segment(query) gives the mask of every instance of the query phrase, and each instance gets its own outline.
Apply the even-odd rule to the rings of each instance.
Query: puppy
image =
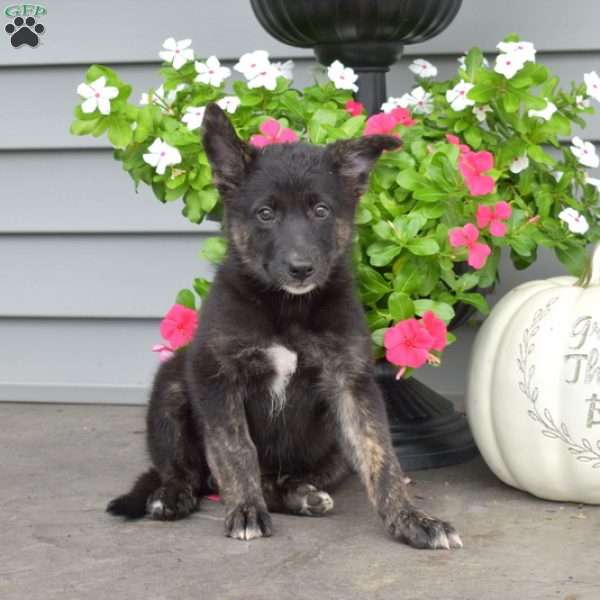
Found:
[[[368,183],[369,172],[380,154],[400,147],[398,138],[374,135],[318,147],[300,143],[269,146],[259,150],[240,140],[223,112],[213,103],[205,111],[203,142],[224,207],[228,253],[202,306],[199,330],[192,344],[160,367],[155,380],[147,415],[147,441],[153,467],[139,478],[130,492],[111,501],[108,512],[133,519],[147,514],[156,519],[181,519],[196,510],[200,497],[218,489],[225,506],[225,536],[246,540],[272,535],[271,511],[317,516],[332,510],[333,501],[329,493],[354,467],[391,537],[417,548],[454,548],[463,545],[454,527],[415,508],[407,493],[403,472],[391,445],[384,402],[374,379],[370,336],[355,288],[350,259],[355,208]]]

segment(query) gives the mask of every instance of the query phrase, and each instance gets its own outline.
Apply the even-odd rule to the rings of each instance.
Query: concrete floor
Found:
[[[460,530],[466,548],[459,551],[417,551],[387,540],[356,479],[347,482],[335,496],[336,508],[327,518],[312,518],[274,515],[275,537],[247,543],[222,537],[221,506],[207,501],[191,519],[175,523],[161,523],[148,520],[126,524],[103,513],[108,499],[124,491],[145,465],[143,446],[143,407],[120,407],[0,404],[0,541],[0,599],[5,600],[109,600],[125,599],[264,600],[440,599],[445,600],[600,600],[600,508],[544,502],[502,485],[480,460],[458,467],[412,474],[415,482],[411,490],[425,508],[452,521]]]

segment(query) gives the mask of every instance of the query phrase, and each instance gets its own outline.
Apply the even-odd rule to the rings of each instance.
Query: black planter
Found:
[[[297,47],[312,48],[321,64],[327,65],[337,59],[354,69],[359,76],[358,98],[371,114],[379,111],[387,96],[385,74],[402,53],[404,45],[422,42],[439,34],[450,24],[461,6],[462,0],[250,0],[257,18],[266,31],[281,42]],[[394,447],[405,469],[412,470],[444,466],[462,462],[476,455],[477,451],[464,416],[456,411],[452,403],[415,379],[396,381],[392,367],[383,361],[377,364],[376,377],[385,397]],[[455,328],[466,322],[475,311],[469,305],[458,306],[451,328]]]
[[[336,59],[356,70],[359,76],[357,97],[364,104],[370,114],[379,111],[381,105],[386,99],[386,87],[385,74],[401,55],[405,45],[421,43],[441,33],[453,21],[463,0],[251,0],[251,5],[258,20],[266,31],[281,42],[295,47],[312,48],[321,64],[328,65]]]

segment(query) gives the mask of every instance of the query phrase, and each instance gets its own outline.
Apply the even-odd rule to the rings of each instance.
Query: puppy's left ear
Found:
[[[202,142],[212,170],[214,183],[222,195],[226,196],[240,185],[257,153],[255,149],[240,139],[237,135],[231,123],[221,108],[215,102],[207,105],[203,119],[203,131]]]
[[[326,152],[333,163],[334,169],[350,189],[356,200],[366,191],[370,172],[382,152],[400,148],[403,142],[396,136],[372,135],[350,140],[342,140],[329,145]]]

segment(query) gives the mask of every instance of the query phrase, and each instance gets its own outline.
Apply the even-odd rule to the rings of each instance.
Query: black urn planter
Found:
[[[353,68],[359,76],[357,97],[371,114],[377,112],[387,97],[385,76],[391,65],[401,56],[404,45],[424,42],[440,33],[453,21],[463,0],[250,0],[254,13],[264,29],[276,39],[288,45],[313,49],[319,62],[327,66],[336,59]],[[462,462],[476,455],[477,451],[464,415],[457,412],[452,403],[415,379],[396,381],[394,369],[384,361],[376,364],[376,377],[385,399],[394,447],[405,469],[412,470],[444,466]],[[471,306],[458,306],[451,328],[455,328],[467,321],[474,312]]]
[[[463,0],[250,0],[256,17],[265,30],[276,39],[291,46],[313,49],[319,62],[325,66],[337,59],[354,69],[359,76],[357,97],[366,107],[370,114],[379,111],[381,105],[386,99],[386,73],[402,54],[405,45],[421,43],[441,33],[454,20]]]

